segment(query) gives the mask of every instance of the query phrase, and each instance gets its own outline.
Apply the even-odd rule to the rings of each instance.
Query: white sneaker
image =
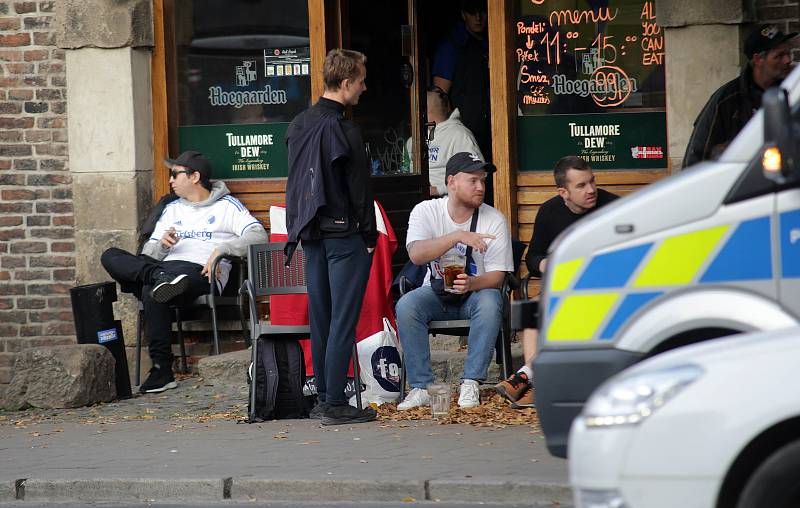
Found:
[[[472,408],[477,407],[480,403],[479,389],[477,381],[466,379],[461,384],[458,402],[459,407],[464,408]]]
[[[399,403],[397,407],[398,410],[407,410],[415,407],[424,406],[430,406],[430,397],[427,390],[419,388],[413,388],[408,394],[403,402]]]

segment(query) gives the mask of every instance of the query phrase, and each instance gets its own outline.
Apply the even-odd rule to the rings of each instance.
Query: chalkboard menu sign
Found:
[[[654,0],[519,0],[513,29],[516,41],[518,128],[518,158],[521,171],[551,170],[558,159],[566,155],[582,155],[594,169],[659,169],[667,167],[667,141],[666,137],[664,35],[656,21]]]

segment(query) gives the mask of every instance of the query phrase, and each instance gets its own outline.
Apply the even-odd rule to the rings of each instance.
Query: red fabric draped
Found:
[[[383,317],[387,317],[396,328],[394,309],[390,291],[392,280],[392,257],[397,248],[397,239],[386,214],[381,205],[376,201],[376,217],[379,233],[370,271],[369,278],[356,330],[357,342],[383,330]],[[271,298],[270,307],[271,319],[274,324],[291,325],[308,324],[308,295],[276,295]],[[273,220],[273,210],[271,210],[271,223],[270,242],[286,241],[285,220]],[[314,375],[311,354],[310,339],[300,341],[304,354],[306,372],[308,376]],[[352,377],[352,365],[347,375]],[[283,211],[275,210],[276,214]]]

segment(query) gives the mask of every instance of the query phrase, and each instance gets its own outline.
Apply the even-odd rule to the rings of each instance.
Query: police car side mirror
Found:
[[[764,92],[762,103],[764,111],[764,145],[762,149],[762,170],[765,177],[779,184],[785,183],[795,176],[795,166],[797,159],[796,147],[794,142],[796,129],[793,125],[786,91],[778,87],[773,87]]]

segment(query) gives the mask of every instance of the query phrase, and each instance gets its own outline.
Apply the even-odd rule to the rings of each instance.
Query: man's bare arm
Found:
[[[485,239],[495,239],[494,235],[464,231],[455,231],[443,236],[426,240],[418,240],[413,242],[408,246],[409,256],[412,262],[417,265],[424,265],[436,259],[459,243],[471,246],[474,250],[482,253],[486,251],[487,247]]]

